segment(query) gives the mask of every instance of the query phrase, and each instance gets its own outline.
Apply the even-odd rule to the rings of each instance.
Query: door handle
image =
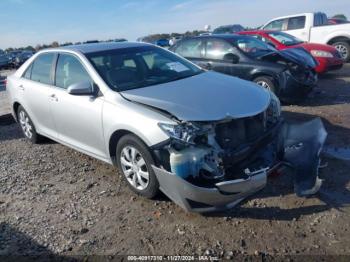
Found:
[[[19,87],[18,88],[22,91],[26,90],[25,89],[23,85],[19,85]]]
[[[50,97],[50,98],[52,101],[56,101],[57,103],[58,99],[57,96],[55,94],[51,94]]]

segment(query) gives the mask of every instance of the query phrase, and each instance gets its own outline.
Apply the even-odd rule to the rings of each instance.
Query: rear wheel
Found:
[[[41,136],[37,133],[34,125],[28,114],[21,105],[20,107],[19,105],[17,112],[17,118],[20,125],[23,133],[25,137],[33,143],[35,144],[39,142],[41,138]]]
[[[346,42],[338,42],[331,44],[337,49],[341,56],[344,61],[347,62],[350,60],[350,45]]]
[[[259,85],[275,93],[276,87],[273,81],[272,77],[266,76],[260,76],[256,78],[252,81]]]
[[[117,165],[119,169],[122,173],[129,187],[135,192],[145,197],[149,198],[153,198],[158,194],[159,190],[159,184],[155,174],[152,167],[154,163],[152,156],[147,147],[140,139],[133,135],[124,135],[119,141],[117,145],[116,153],[117,159]]]

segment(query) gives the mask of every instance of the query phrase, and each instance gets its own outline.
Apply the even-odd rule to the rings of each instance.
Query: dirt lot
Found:
[[[50,142],[38,145],[32,145],[25,141],[17,125],[7,117],[1,117],[0,125],[0,255],[19,254],[50,254],[59,256],[72,255],[164,254],[173,255],[205,254],[228,258],[236,254],[277,255],[292,255],[299,259],[311,254],[315,258],[319,255],[350,255],[350,161],[339,160],[324,156],[322,161],[329,164],[321,170],[321,176],[325,180],[321,190],[316,196],[309,198],[299,198],[294,195],[292,178],[286,175],[270,177],[266,188],[229,212],[209,215],[191,214],[185,212],[162,195],[156,200],[147,200],[136,196],[129,191],[115,168],[56,143]],[[321,116],[329,133],[327,146],[345,147],[350,145],[350,64],[342,70],[320,78],[319,86],[306,102],[298,106],[284,106],[284,114],[287,119],[308,119],[314,116]]]

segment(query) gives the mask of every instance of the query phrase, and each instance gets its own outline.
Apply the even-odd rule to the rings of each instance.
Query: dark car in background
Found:
[[[159,39],[155,41],[154,44],[161,47],[169,47],[170,45],[169,40],[167,39]]]
[[[23,63],[29,59],[34,53],[35,52],[29,51],[24,51],[18,55],[15,60],[14,64],[16,68],[20,67]]]
[[[128,40],[124,38],[117,38],[112,41],[113,42],[127,42]]]
[[[238,32],[243,31],[245,30],[243,26],[239,24],[234,24],[232,25],[226,25],[218,27],[213,30],[212,34],[230,34]]]
[[[203,36],[185,39],[170,48],[170,50],[190,60],[205,69],[211,70],[252,81],[264,87],[273,91],[282,101],[290,103],[299,101],[304,98],[313,88],[317,82],[317,74],[314,69],[318,65],[314,59],[305,49],[297,48],[278,51],[274,48],[253,37],[231,34],[233,35],[219,35]]]
[[[0,69],[6,68],[9,67],[10,61],[8,56],[4,51],[0,49]]]
[[[10,67],[15,67],[16,59],[22,52],[22,50],[14,50],[16,51],[11,51],[7,53],[7,55],[9,59]]]

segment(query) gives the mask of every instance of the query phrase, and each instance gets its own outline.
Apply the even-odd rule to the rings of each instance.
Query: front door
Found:
[[[217,39],[208,39],[206,42],[205,54],[204,58],[206,63],[210,65],[211,70],[229,75],[239,77],[243,77],[244,75],[242,69],[241,63],[232,63],[233,59],[230,60],[230,57],[237,56],[234,46],[227,42],[221,39]]]
[[[88,153],[101,157],[106,157],[105,147],[103,135],[102,118],[102,112],[104,100],[103,96],[99,96],[83,95],[79,96],[75,95],[71,95],[66,91],[70,85],[90,80],[93,85],[92,79],[78,58],[73,55],[62,53],[58,57],[55,76],[55,86],[51,91],[51,103],[50,105],[54,120],[59,140]]]

